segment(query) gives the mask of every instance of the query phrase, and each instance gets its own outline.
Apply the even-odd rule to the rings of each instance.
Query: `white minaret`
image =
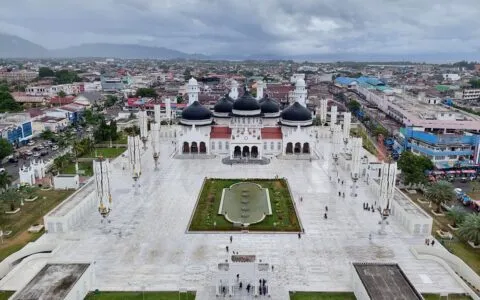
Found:
[[[256,92],[257,90],[256,99],[258,100],[262,99],[264,94],[264,89],[266,86],[264,82],[260,80],[258,82],[257,80],[256,87],[257,85]]]
[[[137,188],[138,188],[137,182],[141,174],[141,170],[140,149],[140,141],[141,143],[139,136],[129,136],[128,139],[128,153],[129,165],[134,182],[135,194],[139,193],[138,192]]]
[[[294,95],[295,101],[299,102],[302,105],[306,107],[307,94],[306,85],[305,81],[302,79],[298,79],[296,82],[295,86]]]
[[[154,107],[154,119],[156,123],[160,124],[161,120],[161,105],[159,104],[155,104]]]
[[[148,119],[146,110],[143,109],[139,111],[138,119],[139,121],[140,136],[143,143],[143,149],[146,150],[146,142],[148,138]]]
[[[155,169],[157,172],[158,168],[158,163],[160,143],[159,144],[160,138],[160,123],[152,123],[151,126],[151,140],[153,156],[154,161],[155,165]]]
[[[337,106],[333,105],[332,107],[331,105],[330,120],[330,127],[333,128],[333,127],[337,122]]]
[[[229,93],[229,96],[234,100],[238,99],[239,94],[238,89],[239,85],[237,81],[236,80],[232,80],[231,83],[231,89]]]
[[[171,119],[172,114],[171,113],[171,102],[170,98],[166,98],[165,103],[165,107],[166,117],[169,122]]]
[[[196,79],[192,77],[188,82],[187,87],[187,91],[189,100],[189,104],[190,106],[193,102],[198,101],[198,97],[199,91],[198,83]]]
[[[320,102],[320,116],[319,116],[322,123],[322,127],[327,121],[327,115],[328,103],[328,99],[321,99]]]
[[[333,133],[332,137],[333,141],[333,147],[332,152],[333,156],[338,158],[338,154],[340,153],[342,142],[342,134],[341,127],[339,124],[335,124],[334,126],[333,124]]]
[[[344,112],[343,114],[344,118],[343,125],[343,133],[344,139],[348,139],[350,137],[351,121],[351,113],[349,112]]]
[[[108,159],[98,158],[93,161],[93,167],[95,186],[95,192],[96,198],[98,205],[98,210],[100,214],[103,218],[107,218],[111,210],[112,202],[110,187],[110,164]]]
[[[352,137],[350,143],[351,143],[352,157],[351,175],[353,183],[352,188],[352,196],[356,197],[356,190],[357,186],[356,182],[360,177],[360,164],[361,162],[360,155],[362,147],[362,138],[354,137]]]

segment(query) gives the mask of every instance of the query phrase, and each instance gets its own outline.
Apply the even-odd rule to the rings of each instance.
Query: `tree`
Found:
[[[105,105],[105,107],[110,107],[114,105],[118,102],[118,98],[117,97],[112,95],[108,95],[106,98]]]
[[[8,87],[3,86],[1,87],[0,88],[0,112],[17,112],[22,110],[22,106],[17,102],[15,100],[12,96],[8,90]]]
[[[57,93],[58,97],[62,98],[66,97],[66,93],[62,90]]]
[[[176,98],[176,102],[179,104],[184,102],[183,96],[181,95],[177,95]]]
[[[434,183],[427,187],[425,194],[426,198],[436,205],[435,213],[441,213],[441,204],[446,204],[452,201],[455,197],[454,188],[452,184],[446,181],[439,181]]]
[[[403,180],[405,184],[409,184],[426,183],[425,171],[432,170],[434,166],[431,160],[424,156],[416,155],[409,151],[403,151],[398,162],[398,167],[402,172]]]
[[[54,77],[55,75],[54,71],[47,67],[40,67],[39,70],[39,78],[50,77]]]
[[[136,92],[136,97],[140,97],[142,98],[144,97],[155,98],[158,96],[154,89],[152,88],[138,88]]]
[[[13,153],[13,147],[11,143],[7,140],[3,138],[0,138],[0,160],[4,159],[7,156]]]
[[[1,173],[0,174],[0,189],[4,189],[11,184],[12,180],[12,176],[5,171]]]
[[[356,112],[360,110],[361,106],[361,105],[358,101],[354,100],[352,100],[348,102],[347,106],[350,111],[355,113]]]
[[[138,126],[134,125],[135,126],[128,127],[124,129],[125,133],[127,133],[127,135],[138,135],[140,134],[140,130]]]
[[[40,134],[40,138],[44,140],[53,140],[55,138],[55,134],[48,128],[46,129]]]
[[[480,88],[480,79],[471,79],[469,82],[469,83],[472,87],[473,88]]]
[[[480,244],[480,215],[472,213],[473,214],[468,214],[465,218],[458,231],[458,234],[462,237],[469,241],[473,242],[476,247]]]
[[[81,81],[81,79],[76,72],[71,71],[67,70],[60,70],[56,72],[55,73],[55,83],[58,84],[66,84],[70,83],[79,82]]]
[[[446,216],[452,220],[452,227],[456,227],[461,224],[464,220],[466,216],[466,213],[461,208],[457,207],[453,207],[447,212]]]

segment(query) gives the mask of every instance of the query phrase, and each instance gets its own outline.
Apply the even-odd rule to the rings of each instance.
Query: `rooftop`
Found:
[[[422,300],[422,296],[417,291],[397,264],[365,263],[352,263],[363,284],[371,300],[381,300],[404,299],[413,300],[417,299]]]

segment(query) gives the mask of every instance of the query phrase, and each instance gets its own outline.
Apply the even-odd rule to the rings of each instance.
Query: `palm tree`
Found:
[[[436,205],[435,213],[441,213],[441,204],[448,203],[453,200],[455,196],[454,189],[453,185],[446,181],[438,181],[438,182],[431,184],[427,189],[425,193],[426,198]]]
[[[446,216],[452,220],[452,222],[451,226],[455,228],[463,222],[466,216],[466,213],[461,208],[457,207],[453,207],[447,212]]]
[[[459,230],[458,231],[459,235],[466,239],[467,240],[473,242],[476,247],[480,244],[480,216],[479,214],[471,213],[466,216],[464,221],[460,226]]]

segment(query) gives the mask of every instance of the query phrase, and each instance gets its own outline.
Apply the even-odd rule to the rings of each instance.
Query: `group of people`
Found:
[[[328,214],[327,216],[328,210],[328,206],[325,206],[325,208],[324,219],[328,219]]]
[[[268,286],[266,284],[266,280],[264,279],[259,279],[259,294],[262,295],[267,295],[268,293]]]
[[[430,246],[434,246],[435,242],[435,241],[434,239],[430,240],[431,239],[427,238],[425,240],[425,245],[427,246],[432,245]]]
[[[363,205],[363,209],[367,211],[370,211],[375,212],[375,210],[374,205],[369,204],[364,202]]]

